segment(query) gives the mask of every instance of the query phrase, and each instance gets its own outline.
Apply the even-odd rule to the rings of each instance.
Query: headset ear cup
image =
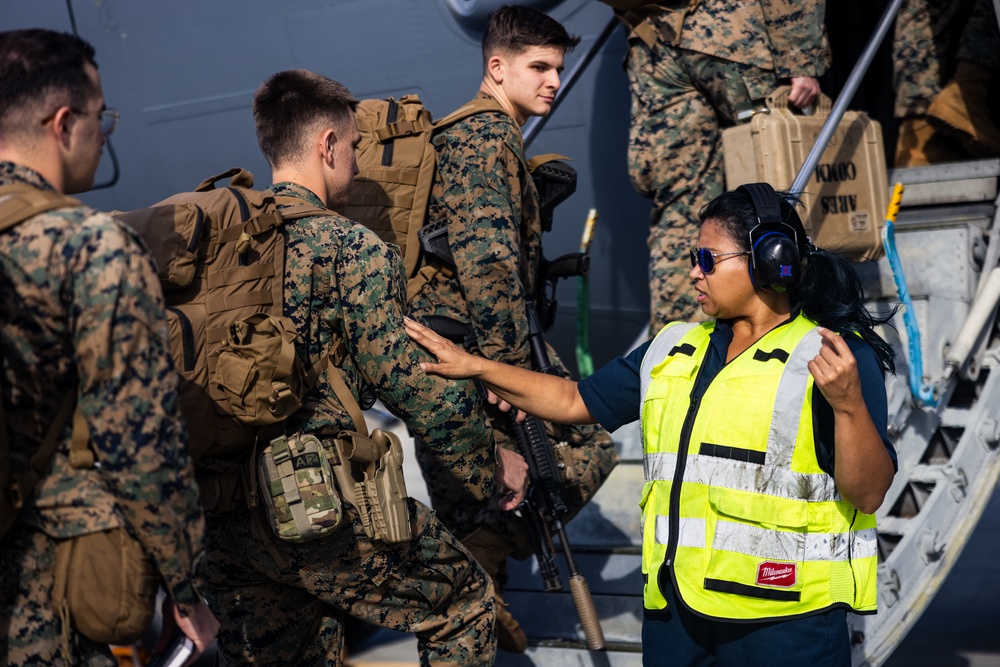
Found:
[[[767,291],[783,293],[798,282],[801,271],[798,248],[793,240],[780,232],[767,232],[755,240],[752,248],[751,277],[754,285]]]

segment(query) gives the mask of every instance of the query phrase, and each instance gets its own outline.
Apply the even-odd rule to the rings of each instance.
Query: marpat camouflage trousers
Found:
[[[901,6],[895,22],[892,49],[894,86],[896,91],[894,115],[898,118],[923,115],[955,69],[956,52],[959,48],[963,24],[970,11],[973,0],[905,0]]]
[[[492,666],[496,648],[492,583],[471,556],[422,503],[409,500],[412,541],[396,545],[372,541],[365,534],[355,509],[345,502],[345,525],[332,536],[300,544],[277,540],[260,512],[256,529],[248,510],[207,517],[209,604],[220,621],[219,648],[229,665],[343,665],[343,613],[382,627],[417,634],[421,666]]]
[[[750,109],[776,88],[777,80],[773,72],[703,54],[659,44],[653,50],[640,40],[632,39],[626,61],[631,95],[631,116],[628,153],[629,172],[634,187],[641,194],[653,200],[649,240],[649,272],[651,303],[651,335],[671,321],[703,319],[697,306],[689,274],[688,251],[696,244],[699,212],[704,205],[725,191],[721,130],[735,124],[738,112]]]

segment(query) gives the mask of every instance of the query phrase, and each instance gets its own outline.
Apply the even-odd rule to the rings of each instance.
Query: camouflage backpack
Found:
[[[58,446],[65,426],[73,414],[76,401],[76,388],[74,387],[64,400],[40,446],[31,459],[29,469],[20,475],[13,474],[5,411],[0,394],[0,536],[4,535],[13,525],[20,509],[30,496],[45,470],[49,461]],[[81,201],[51,192],[43,191],[27,185],[15,184],[0,187],[0,232],[8,230],[40,213],[59,208],[81,206]],[[6,371],[0,366],[0,389],[6,384]],[[74,448],[78,445],[78,433],[74,431]],[[87,448],[87,442],[83,439],[82,446]]]
[[[295,353],[296,328],[283,314],[285,239],[279,227],[287,220],[325,214],[326,210],[289,198],[290,206],[279,213],[273,193],[255,190],[251,173],[235,168],[205,180],[192,192],[176,194],[148,208],[114,214],[144,238],[156,262],[166,301],[172,358],[181,378],[179,394],[181,409],[189,428],[192,455],[197,465],[214,459],[236,460],[251,449],[261,427],[280,424],[299,408],[305,388],[322,370],[320,363],[305,369]],[[216,182],[231,176],[227,187],[216,188]]]
[[[356,111],[357,126],[362,137],[356,151],[359,173],[345,205],[337,210],[345,216],[375,231],[383,241],[400,247],[408,284],[408,298],[412,298],[433,274],[418,271],[421,248],[419,232],[424,227],[437,164],[436,152],[431,142],[435,132],[481,112],[502,110],[498,103],[489,99],[477,98],[436,123],[416,94],[404,95],[398,102],[394,98],[361,100]]]

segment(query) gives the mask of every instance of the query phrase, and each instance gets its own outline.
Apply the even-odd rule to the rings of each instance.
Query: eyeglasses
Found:
[[[115,129],[120,116],[119,112],[115,108],[108,107],[102,110],[94,112],[90,112],[70,107],[70,110],[77,115],[86,115],[97,116],[100,126],[100,130],[106,137],[111,135]]]
[[[716,258],[729,256],[746,255],[750,254],[750,251],[733,252],[723,253],[714,253],[707,249],[703,248],[695,248],[690,251],[690,259],[692,267],[696,266],[700,267],[701,271],[706,274],[711,274],[714,270],[716,262]]]
[[[99,121],[100,130],[106,137],[111,135],[115,129],[120,116],[119,112],[115,109],[109,107],[99,111],[88,112],[74,107],[70,107],[70,111],[77,115],[83,115],[96,116]],[[40,124],[45,125],[54,119],[57,114],[53,113],[42,120]]]

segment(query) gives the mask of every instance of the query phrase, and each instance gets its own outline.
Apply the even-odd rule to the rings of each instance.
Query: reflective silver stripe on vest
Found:
[[[676,466],[677,457],[675,453],[658,453],[654,454],[646,454],[643,459],[644,465],[644,477],[645,481],[672,481]]]
[[[798,429],[806,396],[809,375],[808,364],[820,351],[822,339],[814,326],[798,343],[785,364],[776,394],[772,419],[770,425],[765,463],[777,467],[790,468]]]
[[[875,558],[877,553],[876,528],[853,532],[853,544],[851,533],[814,534],[774,531],[755,526],[719,521],[716,525],[713,549],[734,552],[761,559],[799,562],[818,561],[847,561],[852,559]],[[678,547],[705,548],[706,520],[682,517],[679,522]],[[669,544],[669,516],[656,516],[655,540],[658,544]]]
[[[642,412],[642,407],[645,402],[645,396],[651,381],[652,368],[661,363],[687,332],[699,324],[690,322],[676,325],[662,331],[656,336],[644,355],[640,368],[640,440],[643,444],[644,451],[646,450]]]
[[[688,518],[680,518],[679,525],[678,547],[706,548],[706,519]],[[669,516],[659,515],[656,517],[655,534],[655,541],[660,544],[669,544]]]
[[[808,363],[820,350],[822,340],[815,328],[806,333],[789,356],[779,381],[768,437],[766,463],[762,465],[702,456],[693,451],[687,457],[684,481],[756,493],[762,492],[783,498],[813,502],[824,502],[842,500],[833,478],[825,473],[806,474],[793,472],[790,468],[797,430],[806,398],[808,372]],[[677,455],[657,453],[644,455],[644,473],[646,481],[673,481]],[[647,364],[646,359],[663,359],[690,327],[685,327],[685,331],[676,337],[667,335],[672,330],[668,330],[655,340],[643,361],[643,395],[648,385],[652,367],[658,362]],[[658,354],[651,354],[656,346]]]
[[[876,532],[874,528],[853,533],[808,534],[796,532],[776,531],[746,524],[718,521],[715,529],[713,549],[735,552],[762,559],[788,561],[843,561],[875,557],[877,553]]]
[[[769,495],[792,500],[804,500],[810,502],[829,502],[842,500],[832,477],[824,473],[813,474],[797,473],[785,468],[721,459],[717,457],[689,454],[685,466],[684,483],[695,483],[754,493],[765,492]],[[644,471],[645,481],[673,481],[678,457],[673,453],[657,453],[644,455]]]
[[[641,389],[640,398],[643,403],[651,380],[652,369],[664,360],[670,352],[689,331],[698,325],[698,323],[681,323],[664,330],[656,336],[644,355],[641,365],[640,372]]]

